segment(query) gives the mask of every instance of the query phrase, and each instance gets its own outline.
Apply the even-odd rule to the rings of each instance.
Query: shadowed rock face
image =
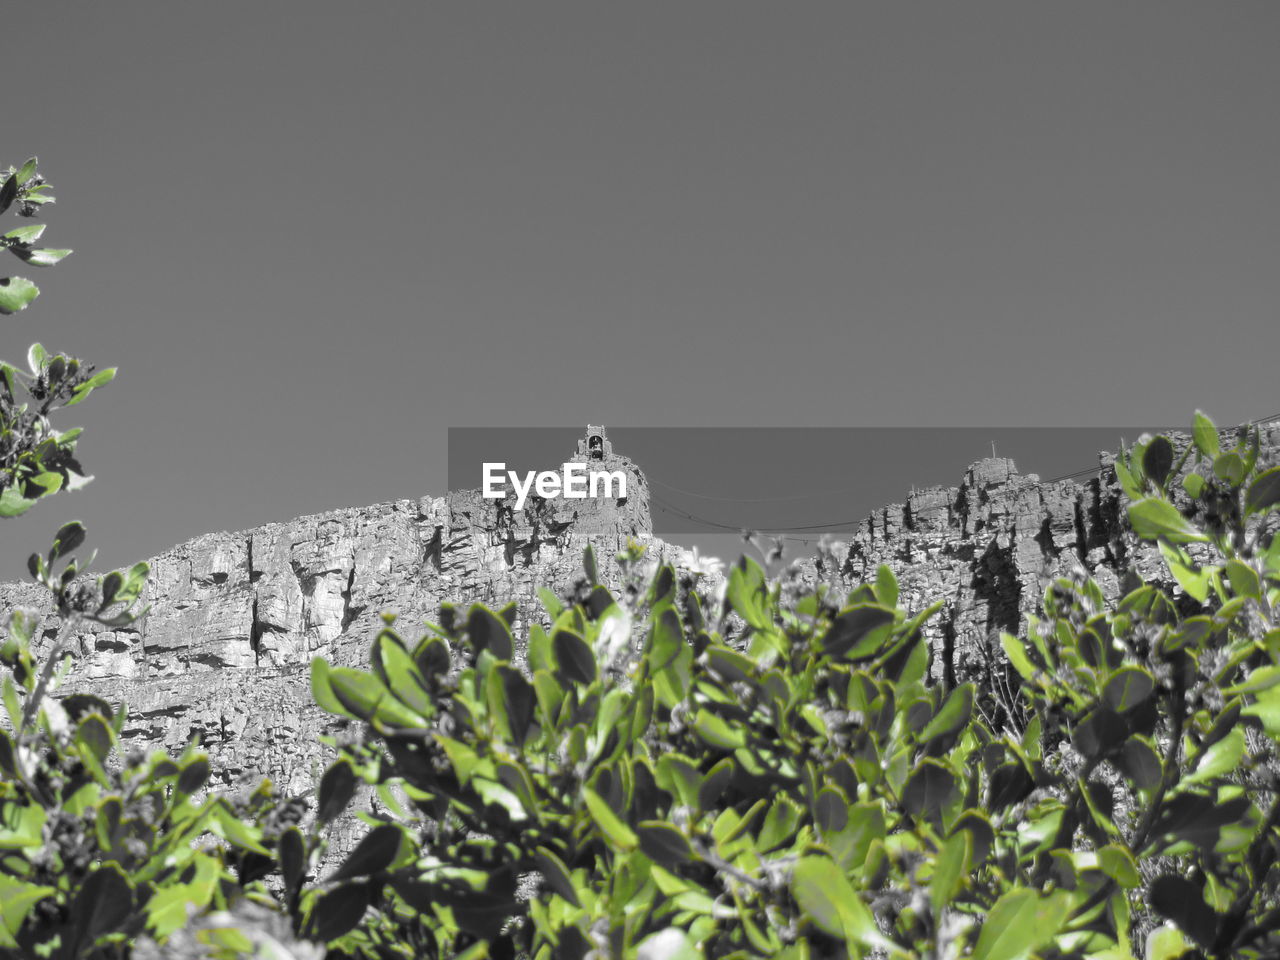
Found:
[[[178,751],[197,734],[226,783],[268,774],[286,795],[310,792],[324,759],[317,737],[336,731],[335,721],[311,704],[308,665],[317,654],[339,664],[363,666],[384,611],[399,614],[398,627],[412,640],[421,621],[436,618],[441,602],[519,603],[521,621],[540,616],[536,587],[566,593],[579,581],[583,546],[592,542],[606,583],[618,573],[612,557],[632,538],[650,545],[651,556],[673,558],[680,552],[652,536],[644,474],[610,451],[633,477],[627,501],[535,500],[517,512],[513,500],[484,499],[475,491],[340,510],[237,533],[204,535],[157,556],[144,598],[153,608],[145,619],[126,631],[86,627],[73,638],[80,657],[66,690],[81,689],[130,705],[128,734],[138,745]],[[847,591],[886,562],[899,574],[903,606],[915,611],[940,598],[948,605],[930,626],[934,677],[950,683],[982,678],[999,647],[990,637],[1001,629],[1017,631],[1035,609],[1049,580],[1082,565],[1115,597],[1126,569],[1145,577],[1163,573],[1158,552],[1137,542],[1124,525],[1124,503],[1105,455],[1095,479],[1049,483],[1018,474],[1012,460],[986,459],[972,465],[957,488],[930,488],[872,514],[850,541],[800,565],[803,578]],[[58,629],[44,594],[28,583],[0,585],[0,606],[21,606],[46,614],[39,646],[47,649]],[[1280,451],[1280,427],[1264,432],[1264,462]]]

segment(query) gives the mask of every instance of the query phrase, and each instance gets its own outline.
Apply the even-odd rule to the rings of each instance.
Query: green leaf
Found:
[[[326,712],[343,716],[352,716],[348,711],[333,694],[329,680],[330,666],[323,657],[316,657],[312,659],[310,675],[312,698]]]
[[[744,555],[730,571],[725,596],[735,612],[739,614],[748,625],[757,630],[763,630],[771,624],[766,607],[765,598],[767,590],[764,572],[754,560]]]
[[[400,827],[390,824],[382,824],[369,832],[357,845],[338,870],[330,877],[328,883],[356,877],[362,877],[381,872],[393,864],[397,858],[404,835]]]
[[[609,805],[594,791],[589,788],[583,787],[581,792],[591,818],[614,846],[626,851],[630,851],[636,848],[639,842],[637,835],[617,816]]]
[[[935,915],[941,915],[941,911],[950,904],[963,885],[964,878],[970,868],[973,838],[968,831],[961,830],[952,834],[945,842],[935,862],[933,876],[930,883],[930,899]]]
[[[38,157],[30,157],[16,173],[16,179],[20,186],[28,181],[35,175],[38,164]]]
[[[1107,681],[1102,694],[1102,702],[1119,713],[1124,713],[1146,702],[1154,690],[1155,682],[1151,674],[1142,668],[1134,666],[1127,666],[1115,671]]]
[[[897,946],[880,932],[870,911],[838,866],[829,857],[812,855],[800,858],[794,870],[791,887],[793,896],[803,913],[821,930],[831,936],[875,949],[897,951]]]
[[[1063,892],[1056,892],[1042,899],[1034,890],[1023,887],[1014,887],[1003,894],[992,907],[983,925],[970,960],[1024,960],[1040,949],[1050,945],[1062,926],[1070,908],[1070,898]]]
[[[1273,467],[1254,478],[1245,497],[1245,508],[1247,514],[1251,514],[1264,512],[1280,503],[1280,467]]]
[[[1280,684],[1280,666],[1269,664],[1252,670],[1244,680],[1239,684],[1224,688],[1222,692],[1228,696],[1249,693],[1258,693],[1276,686]]]
[[[98,373],[77,387],[73,396],[64,406],[68,407],[76,405],[83,401],[93,390],[105,385],[113,380],[117,372],[117,368],[109,368]]]
[[[1163,537],[1174,543],[1205,541],[1209,538],[1199,531],[1186,520],[1173,504],[1157,498],[1146,498],[1128,507],[1128,517],[1135,532],[1144,539],[1153,540]]]
[[[1145,948],[1145,960],[1176,960],[1191,949],[1191,945],[1185,938],[1180,930],[1166,922],[1165,924],[1155,928],[1147,936]]]
[[[384,683],[399,701],[417,714],[426,717],[434,715],[435,707],[426,690],[426,682],[416,663],[393,632],[384,629],[375,639],[371,648],[371,658],[374,668]]]
[[[1194,771],[1182,779],[1182,785],[1188,785],[1206,782],[1220,777],[1235,770],[1243,757],[1246,745],[1243,731],[1238,728],[1232,730],[1221,740],[1209,748],[1199,760]]]
[[[886,608],[896,608],[899,596],[899,584],[891,569],[886,564],[882,564],[877,568],[875,589],[877,601]]]
[[[9,239],[21,244],[32,244],[38,240],[47,228],[47,224],[33,224],[12,229],[3,234],[4,238]]]
[[[26,308],[39,294],[39,290],[34,284],[22,277],[6,277],[0,279],[0,314],[13,314]]]
[[[1242,562],[1234,558],[1228,560],[1226,564],[1226,571],[1232,590],[1236,596],[1250,597],[1256,600],[1261,600],[1261,583],[1257,572]]]
[[[15,936],[34,905],[56,892],[54,887],[35,885],[0,873],[0,946],[14,948],[18,946]]]
[[[1124,889],[1133,889],[1143,884],[1136,861],[1127,847],[1113,843],[1105,846],[1098,851],[1099,864],[1104,873],[1113,879]]]
[[[728,751],[735,750],[745,744],[745,732],[740,728],[730,726],[724,719],[704,709],[699,709],[693,717],[693,729],[696,736],[709,746]]]
[[[931,747],[930,753],[937,753],[932,749],[935,741],[939,741],[943,750],[947,749],[967,727],[973,715],[975,687],[972,683],[965,683],[955,688],[920,734],[920,742]]]
[[[821,646],[824,652],[835,659],[858,660],[870,659],[878,654],[896,619],[896,610],[874,604],[856,604],[845,609],[835,619],[821,640]]]
[[[1238,487],[1243,481],[1247,471],[1243,459],[1234,451],[1224,453],[1215,458],[1213,465],[1214,472],[1219,478],[1233,487]]]
[[[1207,458],[1212,459],[1218,455],[1220,449],[1218,435],[1216,426],[1210,418],[1202,412],[1197,410],[1194,417],[1193,436],[1194,442],[1198,450]]]
[[[74,250],[63,248],[38,248],[36,249],[19,249],[14,251],[19,258],[30,265],[41,267],[47,267],[55,265],[71,254]]]
[[[1159,540],[1158,547],[1175,579],[1187,594],[1200,603],[1204,603],[1207,599],[1210,587],[1213,567],[1202,569],[1194,566],[1185,552],[1164,540]]]
[[[1204,489],[1205,483],[1204,477],[1197,473],[1188,473],[1182,477],[1182,486],[1184,490],[1190,498],[1195,499],[1199,498]]]
[[[1032,681],[1038,671],[1030,659],[1021,640],[1013,635],[1006,632],[1001,632],[1001,645],[1008,659],[1015,669],[1024,680]]]

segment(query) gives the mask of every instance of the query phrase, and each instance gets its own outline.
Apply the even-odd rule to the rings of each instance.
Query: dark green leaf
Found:
[[[297,827],[289,827],[280,836],[277,849],[281,873],[287,890],[298,890],[304,878],[306,865],[305,844],[301,832]]]
[[[1107,681],[1102,694],[1102,702],[1119,713],[1124,713],[1144,703],[1154,690],[1154,679],[1148,671],[1133,665],[1116,670]]]
[[[1149,886],[1148,900],[1156,911],[1173,922],[1193,939],[1206,948],[1212,946],[1216,936],[1217,919],[1205,900],[1200,890],[1190,881],[1181,876],[1166,874],[1158,878]]]
[[[338,759],[327,769],[321,780],[318,795],[318,809],[317,816],[320,822],[329,823],[343,811],[355,794],[356,786],[356,779],[350,763],[345,759]]]
[[[180,769],[177,780],[176,787],[181,793],[192,794],[204,786],[209,777],[211,770],[207,756],[198,756]]]
[[[369,904],[369,891],[366,884],[350,884],[322,893],[315,901],[311,914],[311,938],[321,942],[328,942],[338,939],[353,930],[361,921]]]
[[[70,907],[71,933],[65,948],[69,957],[78,956],[104,935],[119,931],[133,909],[133,888],[122,872],[113,864],[104,864],[87,877]]]
[[[443,678],[449,671],[451,667],[451,659],[448,643],[439,637],[426,637],[419,642],[414,654],[414,660],[422,676],[428,680]]]
[[[1073,744],[1080,753],[1090,759],[1104,756],[1121,746],[1129,734],[1128,726],[1115,710],[1105,705],[1100,705],[1092,711],[1077,725],[1072,738]]]
[[[1119,753],[1111,761],[1119,768],[1122,774],[1141,790],[1154,789],[1160,782],[1162,775],[1161,761],[1153,748],[1145,741],[1137,737],[1132,737],[1127,740]]]
[[[694,853],[688,840],[676,827],[666,822],[649,820],[640,822],[635,829],[641,851],[656,863],[668,868],[673,868],[694,859]]]
[[[93,755],[100,763],[104,760],[114,744],[115,737],[110,727],[104,718],[96,713],[90,713],[81,722],[77,730],[77,738]]]
[[[1172,445],[1166,437],[1160,435],[1151,440],[1144,451],[1142,461],[1143,471],[1158,487],[1163,487],[1168,476],[1173,463],[1174,455]]]
[[[536,865],[551,889],[575,907],[580,906],[580,901],[566,865],[554,852],[543,845],[536,849],[534,856]]]
[[[511,634],[506,621],[481,604],[474,604],[470,609],[468,616],[468,635],[476,653],[487,649],[497,660],[508,661],[513,657],[514,649]]]
[[[947,766],[933,758],[926,758],[918,764],[909,777],[903,791],[903,807],[913,816],[933,820],[939,819],[943,810],[958,798],[959,790],[955,775]]]
[[[533,723],[536,704],[536,697],[532,686],[517,669],[505,666],[498,666],[497,671],[502,687],[503,703],[513,742],[518,746],[522,746],[527,739]]]
[[[557,629],[552,638],[552,650],[560,672],[569,679],[575,682],[586,684],[593,682],[597,675],[597,665],[595,655],[591,648],[581,636],[569,630]]]
[[[15,173],[6,178],[2,186],[0,186],[0,213],[6,212],[16,197],[19,185],[15,171]]]
[[[394,825],[384,824],[373,828],[357,845],[338,870],[329,878],[329,882],[375,874],[389,867],[396,859],[403,837],[402,829]]]

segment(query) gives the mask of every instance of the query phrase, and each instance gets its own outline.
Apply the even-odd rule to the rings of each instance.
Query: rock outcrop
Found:
[[[442,602],[519,603],[521,620],[541,616],[536,587],[568,593],[579,579],[583,546],[593,543],[606,581],[617,573],[611,558],[632,538],[645,543],[661,558],[680,554],[651,534],[645,478],[635,465],[605,449],[606,465],[628,471],[628,497],[593,501],[533,498],[517,511],[513,499],[484,499],[476,490],[341,510],[239,532],[204,535],[154,558],[145,597],[151,614],[129,629],[85,628],[72,638],[78,657],[68,689],[85,690],[130,705],[128,736],[139,745],[179,750],[198,735],[226,782],[268,774],[286,795],[310,791],[323,761],[316,738],[333,730],[333,721],[310,703],[308,665],[319,654],[339,664],[363,665],[383,612],[394,612],[409,636],[423,620],[434,620]],[[887,562],[900,576],[903,604],[913,610],[943,598],[947,607],[931,626],[934,677],[949,684],[982,675],[994,655],[993,634],[1022,627],[1051,579],[1082,566],[1114,597],[1129,569],[1145,577],[1164,570],[1157,552],[1137,542],[1125,526],[1124,498],[1105,454],[1095,478],[1047,482],[1019,473],[1011,460],[985,459],[972,465],[957,488],[929,488],[872,514],[852,538],[801,564],[802,576],[847,590]],[[23,606],[45,615],[41,644],[48,645],[59,630],[44,595],[30,584],[0,585],[0,606]],[[1264,457],[1274,462],[1280,447],[1280,426],[1264,428]],[[589,439],[580,444],[578,458],[597,458]]]

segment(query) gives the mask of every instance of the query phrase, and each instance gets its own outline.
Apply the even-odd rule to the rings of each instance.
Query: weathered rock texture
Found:
[[[520,602],[521,619],[540,616],[536,587],[568,592],[579,578],[583,546],[593,542],[606,582],[616,573],[611,557],[633,537],[661,557],[679,553],[651,536],[647,485],[637,467],[605,448],[602,465],[629,472],[626,500],[530,500],[521,511],[509,500],[482,499],[477,490],[336,511],[234,534],[212,534],[184,543],[154,559],[145,598],[153,611],[132,630],[85,629],[74,638],[80,656],[68,689],[88,690],[130,706],[129,735],[141,745],[179,750],[197,734],[226,781],[266,774],[288,795],[312,790],[322,758],[316,738],[333,729],[332,720],[311,704],[307,665],[318,654],[340,664],[363,665],[382,612],[396,612],[410,637],[423,619],[435,619],[441,602]],[[1125,527],[1123,497],[1105,454],[1094,479],[1046,483],[1018,473],[1012,460],[986,459],[972,465],[957,488],[929,488],[871,515],[850,541],[801,566],[805,576],[848,589],[886,562],[900,575],[903,605],[916,610],[941,597],[948,605],[932,627],[933,675],[948,683],[979,676],[990,663],[993,632],[1020,629],[1051,579],[1082,565],[1114,596],[1127,569],[1146,577],[1164,570],[1157,552],[1135,540]],[[57,635],[45,596],[29,584],[0,585],[0,606],[30,608],[45,613],[44,644]],[[1280,426],[1264,429],[1265,459],[1280,451]],[[586,440],[576,456],[593,458]]]

